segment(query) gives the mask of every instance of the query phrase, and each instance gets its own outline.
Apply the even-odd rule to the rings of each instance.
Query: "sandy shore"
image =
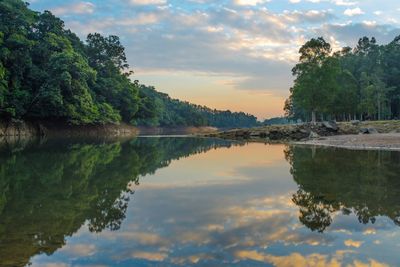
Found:
[[[320,139],[311,140],[302,142],[296,142],[295,144],[309,145],[322,146],[344,148],[348,149],[363,150],[393,150],[400,151],[400,133],[392,133],[390,134],[385,134],[355,135],[345,135],[328,137],[324,137]]]

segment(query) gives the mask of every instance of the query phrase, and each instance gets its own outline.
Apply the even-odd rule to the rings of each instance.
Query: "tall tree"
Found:
[[[326,107],[330,105],[336,89],[336,76],[338,72],[338,61],[334,58],[330,57],[331,51],[331,46],[321,37],[316,39],[312,39],[302,46],[299,51],[300,55],[300,59],[298,64],[292,70],[293,74],[296,78],[293,88],[293,103],[311,113],[312,121],[314,124],[316,121],[316,113],[319,112],[322,114],[326,111]]]

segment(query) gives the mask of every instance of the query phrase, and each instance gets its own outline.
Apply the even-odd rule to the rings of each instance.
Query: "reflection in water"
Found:
[[[129,141],[111,142],[77,141],[51,141],[41,144],[23,144],[19,147],[0,147],[0,266],[23,266],[31,262],[33,266],[186,266],[190,265],[209,266],[398,266],[397,250],[400,246],[400,230],[398,226],[400,206],[400,188],[398,179],[400,155],[395,152],[374,152],[258,144],[234,145],[227,141],[195,138],[140,138]]]
[[[360,223],[366,224],[370,223],[374,224],[378,216],[388,216],[396,225],[400,225],[400,153],[391,151],[357,151],[338,149],[321,149],[298,147],[290,147],[285,150],[286,157],[291,165],[291,172],[295,181],[299,185],[299,189],[293,197],[293,201],[300,209],[300,221],[313,231],[323,232],[332,222],[332,215],[338,211],[345,215],[355,213]]]
[[[23,266],[28,263],[31,256],[43,253],[50,254],[65,245],[65,237],[73,235],[86,221],[90,232],[100,232],[104,229],[118,230],[125,216],[128,201],[131,194],[132,183],[139,184],[139,176],[154,172],[159,168],[168,166],[171,160],[206,151],[219,146],[228,146],[226,142],[207,139],[183,138],[176,139],[162,138],[144,138],[122,143],[102,143],[92,142],[70,143],[66,141],[55,141],[42,144],[28,144],[25,149],[3,148],[0,157],[0,266]]]

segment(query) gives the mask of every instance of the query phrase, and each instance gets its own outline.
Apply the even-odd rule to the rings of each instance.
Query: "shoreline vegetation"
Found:
[[[64,22],[48,11],[36,12],[29,9],[29,4],[19,0],[5,0],[0,2],[0,91],[0,138],[44,136],[69,137],[134,136],[142,133],[150,135],[175,134],[196,134],[202,136],[268,141],[273,142],[300,141],[307,144],[343,145],[344,140],[329,139],[330,136],[370,133],[394,134],[400,132],[400,122],[394,120],[400,117],[400,35],[387,45],[379,45],[374,38],[361,38],[355,48],[346,47],[334,53],[331,46],[321,37],[306,42],[300,49],[299,63],[292,70],[295,81],[285,105],[286,117],[270,119],[260,123],[255,116],[242,112],[221,111],[175,99],[151,87],[132,80],[133,71],[128,64],[125,49],[118,36],[103,36],[98,33],[89,34],[84,42],[78,36],[65,27]],[[288,124],[288,122],[310,121],[311,123]],[[237,129],[217,133],[217,129],[233,129]],[[275,122],[285,124],[263,126]],[[368,140],[361,138],[355,139],[359,141]],[[389,137],[382,136],[387,142]]]
[[[127,61],[125,49],[117,35],[103,36],[98,33],[92,33],[83,41],[74,33],[65,27],[64,22],[48,11],[36,12],[29,9],[29,4],[19,0],[2,0],[0,7],[0,120],[12,125],[21,121],[27,124],[38,121],[43,122],[57,122],[61,127],[68,126],[72,130],[85,126],[88,130],[95,128],[101,129],[114,127],[116,131],[133,127],[159,127],[164,128],[187,127],[249,127],[257,125],[257,118],[249,114],[227,110],[218,110],[175,99],[164,93],[158,92],[154,87],[141,84],[132,78],[133,72]]]
[[[294,83],[284,107],[286,117],[266,120],[263,124],[276,124],[267,126],[247,129],[237,129],[210,134],[207,136],[229,139],[242,139],[255,141],[280,142],[294,142],[298,144],[328,146],[356,149],[376,149],[399,150],[400,142],[400,92],[400,35],[387,45],[380,45],[374,37],[370,38],[366,37],[361,38],[355,48],[345,47],[338,51],[333,53],[332,46],[321,37],[312,39],[304,44],[299,51],[299,61],[293,68]],[[312,121],[308,123],[300,123],[305,121]]]
[[[358,120],[362,121],[367,120],[391,120],[400,118],[400,82],[399,78],[400,68],[400,35],[386,45],[380,45],[374,37],[370,38],[366,37],[360,38],[355,48],[346,47],[334,52],[331,45],[321,37],[312,39],[304,44],[299,51],[299,61],[292,70],[294,78],[294,84],[290,90],[290,95],[285,104],[286,116],[295,120],[300,119],[304,121],[330,120],[341,121]]]

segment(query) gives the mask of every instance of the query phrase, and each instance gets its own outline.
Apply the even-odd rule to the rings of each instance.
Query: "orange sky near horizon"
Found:
[[[209,108],[222,110],[241,111],[254,115],[260,120],[275,117],[279,117],[284,115],[283,109],[285,100],[288,96],[289,88],[286,95],[281,95],[263,90],[246,90],[235,88],[234,83],[234,78],[230,77],[224,77],[205,74],[186,72],[171,73],[167,72],[149,72],[139,71],[135,72],[134,79],[138,79],[140,83],[153,86],[159,91],[169,94],[172,98],[176,98],[184,101],[188,101],[195,104],[208,106]]]

